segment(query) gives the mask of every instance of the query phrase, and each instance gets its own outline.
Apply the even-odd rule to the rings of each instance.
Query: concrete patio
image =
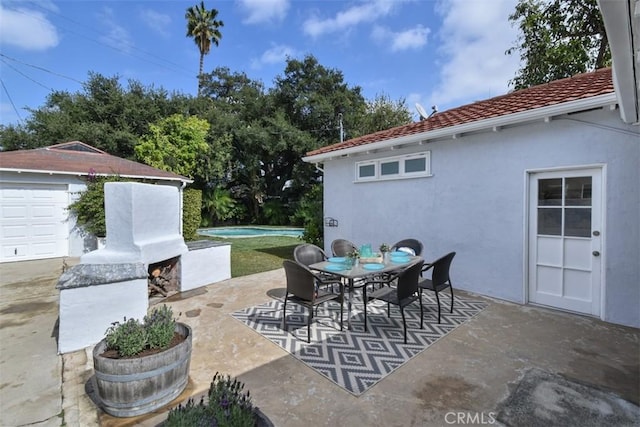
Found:
[[[595,319],[536,307],[524,306],[467,294],[461,291],[456,294],[487,301],[490,305],[477,316],[459,327],[402,366],[359,397],[355,397],[308,367],[231,316],[231,312],[282,296],[285,283],[283,269],[232,279],[174,296],[167,301],[181,321],[190,324],[194,333],[189,385],[181,399],[206,391],[215,372],[237,376],[251,392],[254,401],[276,426],[334,425],[437,426],[453,424],[451,413],[475,416],[485,424],[494,419],[501,403],[508,398],[526,372],[533,368],[563,376],[611,393],[637,405],[640,401],[640,333],[638,329],[605,323]],[[58,356],[53,334],[58,313],[56,282],[62,267],[62,259],[5,264],[0,264],[1,313],[0,352],[1,400],[0,425],[77,426],[154,426],[166,417],[165,412],[129,419],[112,418],[98,410],[86,392],[92,373],[91,349]]]

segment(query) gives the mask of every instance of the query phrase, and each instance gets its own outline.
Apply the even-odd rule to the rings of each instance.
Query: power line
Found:
[[[0,77],[0,82],[13,108],[13,109],[17,116],[20,123],[22,124],[23,121],[11,97],[5,85],[3,80]]]
[[[84,83],[72,77],[67,76],[50,70],[45,68],[27,63],[0,53],[0,56],[5,58],[36,69],[46,72],[50,74],[65,78],[83,85]],[[3,60],[4,63],[10,66],[7,62]],[[12,68],[17,71],[13,66]]]
[[[10,64],[5,60],[0,58],[0,62],[1,61],[6,65],[11,68],[18,73],[29,80],[30,80],[35,83],[48,90],[50,91],[54,90],[52,88],[48,87],[32,78],[25,74],[21,71],[12,65]],[[0,52],[0,56],[5,56],[1,54]]]

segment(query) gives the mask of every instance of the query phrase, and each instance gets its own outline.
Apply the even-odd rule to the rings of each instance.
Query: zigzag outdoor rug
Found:
[[[283,303],[276,299],[263,304],[232,313],[234,317],[282,348],[304,363],[354,395],[360,395],[396,369],[427,348],[439,339],[476,315],[488,305],[484,302],[466,300],[456,296],[453,313],[448,312],[449,301],[446,295],[442,310],[441,324],[437,324],[437,303],[431,294],[423,294],[425,312],[423,329],[419,328],[420,315],[419,304],[415,303],[405,308],[407,323],[407,344],[404,344],[402,321],[398,307],[391,306],[391,318],[387,317],[387,305],[381,301],[372,301],[367,308],[368,332],[364,331],[364,315],[360,293],[355,293],[351,316],[353,330],[347,331],[347,306],[345,302],[344,331],[340,332],[339,317],[339,303],[333,301],[319,306],[311,326],[311,342],[307,344],[307,309],[291,302],[287,304],[287,332],[282,329]]]

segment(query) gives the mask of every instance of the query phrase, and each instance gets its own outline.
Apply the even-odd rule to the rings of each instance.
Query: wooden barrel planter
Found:
[[[187,385],[192,348],[192,331],[188,325],[177,322],[175,331],[187,337],[183,342],[162,352],[144,357],[124,359],[113,359],[100,356],[106,349],[106,342],[103,340],[94,347],[93,357],[97,396],[101,407],[107,414],[117,417],[130,417],[149,413],[165,405],[180,395]]]

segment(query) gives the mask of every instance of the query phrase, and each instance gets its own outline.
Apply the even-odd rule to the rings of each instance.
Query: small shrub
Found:
[[[169,345],[174,335],[175,329],[175,322],[171,308],[164,304],[161,308],[154,309],[151,313],[144,317],[144,329],[146,330],[148,347],[152,349],[157,348],[164,348]]]
[[[244,384],[236,379],[231,380],[230,376],[222,376],[217,371],[209,388],[209,408],[215,416],[219,426],[255,426],[255,416],[249,392],[244,392]]]
[[[230,427],[255,427],[257,423],[257,416],[250,397],[250,393],[244,391],[244,384],[236,379],[231,380],[230,376],[223,376],[216,372],[210,385],[207,405],[202,398],[199,404],[195,404],[191,398],[184,406],[180,405],[170,411],[165,426],[170,427],[192,427],[207,426]]]
[[[105,339],[107,346],[107,350],[113,350],[117,351],[120,357],[130,357],[135,356],[148,349],[164,349],[170,344],[175,333],[175,321],[173,318],[173,313],[170,307],[165,305],[153,309],[149,314],[145,316],[143,323],[136,319],[125,320],[123,323],[115,322],[107,329]]]
[[[199,238],[197,231],[202,219],[201,211],[202,201],[202,191],[197,189],[190,189],[192,188],[183,190],[183,238],[188,241],[192,241]]]
[[[311,187],[309,191],[305,193],[300,202],[291,221],[293,223],[298,223],[301,219],[304,229],[302,238],[305,242],[314,244],[322,248],[324,239],[323,232],[323,189],[321,185],[317,184]]]
[[[202,398],[198,404],[194,403],[193,399],[189,399],[185,405],[180,405],[170,411],[167,419],[163,426],[168,427],[174,426],[179,427],[210,427],[218,425],[213,414],[208,409],[204,402],[204,398]]]
[[[145,329],[137,319],[132,319],[126,320],[126,317],[124,323],[114,322],[110,328],[106,331],[106,337],[107,349],[116,350],[121,357],[131,357],[141,352],[146,348],[147,338]]]

